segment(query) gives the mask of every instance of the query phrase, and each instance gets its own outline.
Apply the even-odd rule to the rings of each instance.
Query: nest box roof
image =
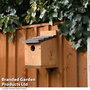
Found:
[[[29,44],[36,43],[40,43],[47,40],[51,39],[56,37],[56,35],[51,35],[53,36],[40,36],[34,37],[31,39],[23,40],[22,43],[31,43]]]

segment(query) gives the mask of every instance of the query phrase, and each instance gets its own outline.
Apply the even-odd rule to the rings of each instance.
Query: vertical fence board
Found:
[[[16,70],[16,66],[15,68],[16,64],[16,52],[15,54],[16,46],[16,38],[15,36],[13,42],[8,42],[8,78],[15,78],[16,72],[15,73]],[[12,34],[8,33],[8,41],[10,39],[11,35]],[[12,82],[7,82],[10,83],[16,83],[14,81]]]
[[[78,67],[79,71],[79,87],[87,87],[87,52],[84,53],[80,52],[79,53],[79,69]]]
[[[28,82],[28,87],[37,87],[37,73],[37,69],[33,68],[28,68],[27,71],[27,78],[31,78],[36,80],[36,81],[30,82]],[[27,39],[31,39],[32,37],[36,37],[37,35],[37,27],[29,29],[27,29]]]
[[[49,87],[49,72],[45,69],[39,69],[38,72],[39,70],[38,75],[38,87]],[[48,31],[49,30],[49,26],[45,26],[43,27],[39,27],[38,30],[38,36],[40,36],[40,31]]]
[[[0,35],[0,87],[2,87],[2,80],[1,79],[3,78],[7,78],[7,35],[3,35],[1,32]]]
[[[25,46],[23,42],[22,44],[22,40],[26,40],[26,30],[22,29],[23,30],[18,30],[17,33],[17,51],[16,49],[17,53],[17,78],[26,78],[26,74],[25,61],[25,48],[24,50]],[[21,83],[21,81],[17,82],[20,83]],[[23,81],[22,83],[24,83]]]
[[[58,49],[58,57],[59,55],[58,62],[58,68],[54,69],[52,69],[54,70],[50,72],[50,87],[62,87],[63,85],[63,66],[62,53],[62,36],[59,36],[59,33],[57,33],[58,39],[58,47],[57,45]],[[53,26],[52,27],[51,25],[50,30],[58,30],[57,25]]]
[[[64,39],[64,40],[64,87],[77,87],[77,52],[71,48],[71,45],[69,44],[72,44],[65,40],[67,39]]]

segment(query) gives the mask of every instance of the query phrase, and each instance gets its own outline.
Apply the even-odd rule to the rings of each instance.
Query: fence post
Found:
[[[88,87],[90,87],[90,35],[87,39],[87,77]],[[90,31],[90,29],[87,30]]]

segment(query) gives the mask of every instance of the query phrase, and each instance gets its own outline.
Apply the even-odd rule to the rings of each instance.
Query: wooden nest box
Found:
[[[24,40],[21,42],[25,43],[25,67],[28,68],[53,68],[57,67],[58,61],[58,55],[57,40],[57,36],[55,35],[50,35],[46,36],[40,36],[34,37],[31,39]],[[44,31],[43,32],[44,34]]]

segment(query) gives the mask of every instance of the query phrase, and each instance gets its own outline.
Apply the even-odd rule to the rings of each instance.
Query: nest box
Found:
[[[48,68],[53,68],[57,67],[58,60],[58,56],[57,41],[57,36],[55,35],[51,35],[47,36],[40,36],[34,37],[31,39],[23,40],[22,43],[25,43],[25,67],[27,68],[31,68],[29,67],[34,68],[32,67],[37,68],[42,68],[40,67]]]

